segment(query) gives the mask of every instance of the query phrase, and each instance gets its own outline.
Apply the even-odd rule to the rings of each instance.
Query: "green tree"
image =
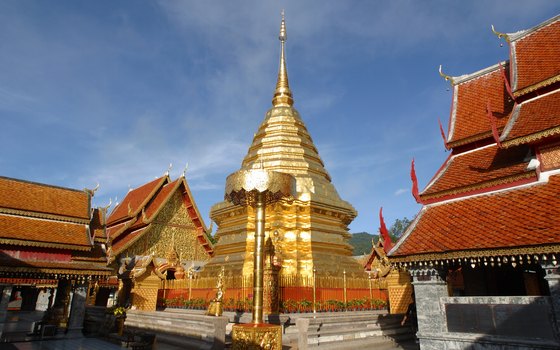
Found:
[[[403,217],[405,218],[399,219],[397,218],[393,224],[391,226],[388,231],[391,236],[391,238],[396,239],[394,240],[399,239],[406,230],[412,221],[413,220],[409,220],[407,217]]]

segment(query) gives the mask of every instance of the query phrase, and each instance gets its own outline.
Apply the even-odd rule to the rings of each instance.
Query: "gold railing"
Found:
[[[316,288],[342,288],[355,289],[370,288],[370,282],[372,289],[387,289],[387,283],[385,279],[352,278],[337,277],[331,276],[316,276],[315,283]],[[216,287],[217,279],[212,277],[206,277],[204,278],[198,278],[178,280],[163,280],[160,287],[162,289],[212,289]],[[289,276],[279,276],[279,287],[313,287],[313,277],[287,275]],[[238,288],[252,288],[253,281],[252,276],[225,276],[224,281],[225,289]]]

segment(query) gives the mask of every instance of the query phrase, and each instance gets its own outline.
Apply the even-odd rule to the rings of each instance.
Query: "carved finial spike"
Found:
[[[509,35],[505,33],[503,33],[496,31],[494,25],[491,25],[491,29],[494,34],[499,38],[497,39],[501,39],[504,38],[507,42],[511,41],[509,39]]]
[[[189,164],[188,161],[185,166],[181,175],[181,177],[185,177],[186,176],[186,172],[188,168]]]
[[[104,207],[102,208],[106,211],[109,211],[107,210],[111,207],[112,203],[112,199],[110,198],[108,205],[107,205]]]
[[[281,26],[280,30],[279,39],[282,43],[283,42],[287,41],[287,36],[285,22],[285,14],[284,10],[282,10],[281,15],[282,19],[281,20]]]
[[[281,48],[280,63],[276,87],[272,101],[272,105],[275,107],[291,107],[293,104],[293,99],[291,91],[289,85],[285,59],[285,43],[287,40],[287,34],[285,22],[284,11],[282,11],[282,17],[279,36],[279,39],[281,43]]]
[[[164,175],[168,176],[169,175],[171,170],[173,166],[172,163],[170,163],[168,168],[164,174]]]
[[[454,79],[453,77],[443,73],[442,70],[442,65],[440,64],[438,69],[440,76],[444,78],[446,82],[447,81],[448,81],[452,84],[454,83]]]

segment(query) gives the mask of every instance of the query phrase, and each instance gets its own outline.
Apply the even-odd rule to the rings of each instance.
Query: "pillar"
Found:
[[[447,285],[445,281],[445,271],[432,268],[416,268],[409,270],[413,280],[418,323],[418,331],[417,335],[422,346],[422,336],[425,334],[439,334],[447,331],[446,321],[444,317],[444,311],[441,307],[440,298],[448,296]]]
[[[545,272],[545,276],[544,278],[548,284],[553,308],[552,312],[554,316],[555,322],[555,329],[557,336],[560,336],[560,268],[557,266],[545,264],[541,264]]]
[[[0,310],[0,337],[1,339],[3,333],[5,322],[7,317],[8,305],[10,300],[13,287],[11,286],[5,286],[1,288]]]
[[[79,337],[83,336],[82,331],[84,323],[85,316],[86,302],[88,287],[88,283],[84,281],[85,282],[77,282],[74,287],[72,300],[71,303],[70,314],[68,322],[68,326],[67,337]]]

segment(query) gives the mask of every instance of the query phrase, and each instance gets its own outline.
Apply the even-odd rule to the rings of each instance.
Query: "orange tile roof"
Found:
[[[77,262],[62,262],[54,261],[50,262],[40,261],[23,261],[15,259],[6,260],[0,259],[0,271],[15,272],[37,272],[54,274],[52,273],[66,274],[68,273],[82,275],[94,274],[99,275],[108,275],[112,273],[112,269],[103,264],[87,262],[89,263]]]
[[[512,73],[512,89],[515,95],[522,94],[524,89],[527,92],[534,90],[533,86],[538,87],[548,85],[557,80],[552,79],[560,75],[560,16],[551,22],[533,30],[529,30],[527,34],[511,41]]]
[[[4,177],[0,177],[0,207],[9,209],[34,212],[83,219],[89,219],[90,215],[90,199],[89,195],[86,191],[82,191],[29,182]]]
[[[496,65],[486,72],[482,71],[478,73],[474,73],[472,78],[468,78],[457,83],[454,87],[454,102],[452,107],[449,130],[448,143],[449,147],[453,147],[464,144],[483,139],[491,136],[491,125],[487,115],[487,104],[490,100],[490,105],[498,130],[504,127],[507,121],[513,107],[513,103],[508,94],[499,67]]]
[[[527,166],[529,162],[528,156],[531,152],[528,146],[520,146],[509,149],[501,149],[495,144],[471,151],[453,155],[449,158],[444,165],[420,195],[422,199],[436,198],[451,194],[463,193],[484,188],[495,186],[501,183],[505,183],[515,181],[514,176],[529,173],[537,178],[535,170],[527,170]]]
[[[211,243],[205,233],[207,230],[197,209],[185,178],[181,177],[173,181],[166,177],[166,183],[162,183],[155,187],[157,190],[148,191],[146,188],[153,188],[153,181],[137,189],[143,189],[142,193],[149,193],[143,200],[139,200],[142,196],[132,190],[126,198],[136,198],[136,203],[141,203],[134,217],[126,221],[120,221],[123,219],[113,219],[113,222],[108,224],[107,233],[112,242],[112,255],[115,256],[121,253],[129,246],[135,242],[146,230],[152,221],[173,195],[178,191],[183,198],[183,202],[186,207],[187,213],[197,228],[197,236],[200,243],[209,254],[212,254],[213,248]],[[124,202],[114,211],[117,212],[123,206]],[[116,214],[112,213],[111,217]]]
[[[112,225],[113,226],[107,226],[107,235],[110,239],[114,239],[116,238],[124,232],[126,228],[130,227],[136,220],[136,218],[132,218],[132,219]]]
[[[560,175],[551,176],[548,183],[540,183],[487,194],[424,206],[420,213],[390,254],[391,258],[400,258],[408,256],[415,256],[416,261],[422,260],[422,255],[435,259],[451,252],[465,251],[467,256],[477,250],[487,250],[491,254],[500,255],[500,250],[524,247],[535,247],[540,248],[547,245],[560,245]]]
[[[144,211],[147,222],[145,222],[143,216],[136,221],[130,228],[130,230],[135,230],[146,225],[153,220],[155,215],[161,210],[164,204],[168,201],[170,197],[175,191],[179,184],[182,183],[182,178],[180,178],[164,185],[149,202],[145,208]]]
[[[511,119],[501,135],[502,144],[506,147],[513,145],[537,141],[547,137],[558,135],[560,134],[560,89],[553,92],[524,102],[516,107]]]
[[[148,229],[149,225],[145,226],[145,227],[138,229],[134,231],[127,232],[127,234],[122,236],[120,239],[112,244],[112,254],[115,256],[119,254],[123,251],[129,246],[142,236],[143,233]]]
[[[21,245],[62,247],[66,245],[76,248],[76,246],[90,249],[91,244],[87,226],[82,224],[24,217],[0,214],[0,242],[6,243],[19,241]]]
[[[107,224],[110,225],[125,218],[135,216],[146,204],[152,197],[157,190],[165,183],[169,181],[168,175],[165,175],[128,192],[126,196],[120,204],[112,211],[107,220]],[[131,213],[129,216],[129,210],[130,209]]]
[[[102,238],[106,238],[105,222],[105,209],[96,208],[93,210],[92,219],[90,225],[91,236],[97,239]]]

